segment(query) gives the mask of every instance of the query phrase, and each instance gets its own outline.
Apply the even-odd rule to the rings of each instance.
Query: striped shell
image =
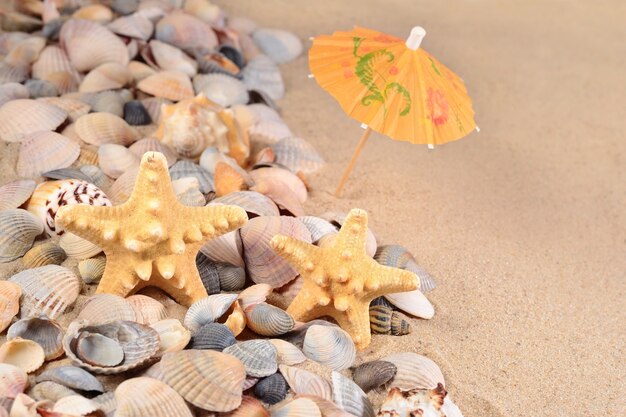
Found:
[[[315,244],[323,237],[330,234],[334,234],[338,232],[336,227],[326,220],[319,217],[311,216],[303,216],[297,218],[302,221],[309,230],[311,234],[313,243]]]
[[[237,343],[224,349],[223,352],[234,356],[242,362],[245,368],[247,375],[255,377],[263,377],[268,376],[276,372],[278,368],[277,359],[277,352],[275,347],[267,340],[256,339]]]
[[[134,126],[148,125],[152,123],[151,117],[144,105],[140,101],[136,100],[132,100],[124,104],[124,119],[129,125]]]
[[[37,217],[26,211],[21,209],[9,209],[0,212],[0,263],[9,262],[14,260],[24,255],[32,246],[36,237],[43,232],[43,224]]]
[[[171,180],[174,181],[178,179],[189,177],[193,177],[197,179],[200,186],[199,190],[203,193],[208,193],[214,189],[213,178],[209,173],[197,164],[186,160],[182,160],[177,162],[169,168],[169,172]]]
[[[237,294],[214,294],[204,298],[194,303],[188,310],[185,316],[184,321],[185,327],[194,332],[207,323],[214,322],[226,313],[237,299]]]
[[[156,97],[177,101],[193,98],[194,92],[190,79],[186,74],[176,71],[161,71],[155,74],[150,75],[138,82],[137,87],[140,90]],[[153,116],[153,120],[157,120]]]
[[[245,286],[246,281],[246,277],[245,268],[240,267],[221,263],[217,263],[216,266],[218,274],[220,287],[223,291],[237,291],[242,290]]]
[[[70,122],[74,122],[80,117],[86,114],[90,111],[91,107],[90,105],[82,101],[65,97],[47,97],[43,98],[39,98],[38,101],[53,105],[62,109],[68,113],[68,119]]]
[[[191,342],[191,349],[207,349],[219,351],[222,351],[226,348],[236,343],[236,339],[230,329],[224,325],[219,323],[207,323],[194,332]]]
[[[159,335],[160,345],[158,353],[160,357],[163,353],[179,351],[185,348],[191,339],[191,332],[185,328],[179,320],[175,319],[164,319],[149,326],[156,330]]]
[[[117,321],[136,321],[136,314],[134,308],[128,300],[122,297],[112,294],[100,293],[91,296],[87,299],[77,317],[77,320],[83,320],[92,325],[101,324]]]
[[[82,260],[78,263],[78,267],[79,273],[84,282],[88,284],[94,284],[98,282],[101,278],[104,272],[106,264],[106,259],[102,257],[92,258]]]
[[[0,211],[17,208],[19,207],[30,198],[37,184],[32,180],[20,180],[12,181],[0,187]]]
[[[275,162],[285,166],[290,170],[294,172],[301,172],[305,174],[311,174],[316,172],[324,166],[325,162],[323,158],[313,146],[305,140],[297,137],[286,137],[270,146],[275,155]]]
[[[22,141],[30,134],[42,131],[50,131],[54,130],[63,123],[67,117],[67,113],[58,107],[37,100],[25,99],[19,99],[11,101],[0,107],[0,139],[9,142],[18,142]]]
[[[104,388],[101,382],[95,377],[81,368],[73,366],[59,366],[59,367],[48,369],[41,373],[36,379],[38,383],[50,381],[60,384],[68,388],[79,391],[104,392]]]
[[[294,393],[299,394],[312,395],[320,397],[328,400],[332,400],[332,392],[330,383],[325,379],[311,372],[301,369],[281,364],[279,367],[281,373]]]
[[[349,368],[354,362],[356,358],[356,348],[351,338],[345,331],[338,327],[313,325],[309,327],[304,338],[303,349],[303,353],[310,359],[327,366],[334,370],[341,370]]]
[[[201,249],[202,253],[215,262],[226,263],[240,267],[244,267],[245,265],[243,258],[243,247],[239,230],[236,230],[214,238],[206,242]]]
[[[424,356],[410,352],[403,352],[390,355],[381,359],[393,363],[397,368],[397,372],[392,381],[392,386],[397,387],[404,390],[417,388],[422,389],[431,389],[435,387],[439,384],[445,385],[445,381],[442,372],[435,362]]]
[[[418,276],[420,283],[420,291],[425,292],[432,290],[436,287],[434,280],[427,271],[420,267],[411,253],[405,248],[399,245],[383,245],[378,248],[374,257],[376,261],[383,265],[410,270]]]
[[[410,323],[406,317],[402,314],[398,312],[394,311],[391,317],[391,321],[390,334],[396,336],[400,336],[408,334],[411,332],[411,328]]]
[[[233,192],[221,197],[212,200],[209,205],[218,203],[228,205],[236,205],[243,208],[248,214],[249,218],[253,218],[259,216],[279,216],[279,210],[275,203],[271,199],[260,193],[253,191],[239,191],[237,192]]]
[[[381,386],[387,383],[396,375],[397,367],[391,362],[380,360],[367,362],[360,365],[352,370],[352,379],[364,392],[368,392]]]
[[[217,265],[214,261],[212,261],[201,252],[199,252],[196,257],[196,265],[202,282],[206,290],[208,295],[216,294],[220,293],[221,288],[220,285],[220,280]]]
[[[12,319],[16,316],[19,311],[19,303],[22,291],[20,285],[9,281],[0,281],[0,332],[3,332],[11,323]]]
[[[381,305],[377,305],[375,306],[370,306],[369,310],[369,314],[370,326],[372,333],[381,334],[389,334],[391,330],[391,319],[393,311],[392,309]]]
[[[135,321],[141,324],[150,325],[159,321],[166,319],[168,315],[167,311],[164,305],[158,301],[150,297],[139,294],[135,294],[126,298],[126,300],[131,306],[135,313]]]
[[[272,291],[272,287],[267,284],[256,284],[248,287],[241,292],[238,297],[239,302],[244,310],[248,308],[253,305],[264,302]]]
[[[283,376],[279,373],[276,373],[261,380],[255,385],[254,390],[255,396],[265,403],[272,405],[281,401],[286,397],[288,390],[288,386]]]
[[[45,381],[38,383],[29,391],[29,395],[33,397],[36,401],[42,401],[46,400],[54,402],[64,397],[77,394],[76,391],[56,382],[50,381]]]
[[[17,164],[17,172],[22,177],[37,177],[48,171],[56,169],[69,167],[72,163],[78,159],[80,152],[80,148],[79,144],[58,133],[45,131],[32,134],[25,137],[21,144]]]
[[[23,264],[28,268],[33,268],[51,264],[60,265],[67,257],[65,251],[53,242],[49,241],[42,244],[35,246],[24,255],[22,259]]]
[[[25,372],[28,373],[34,372],[42,366],[45,360],[45,354],[43,349],[40,345],[33,341],[27,339],[18,338],[4,342],[0,348],[0,362],[16,366]]]
[[[292,330],[295,324],[293,318],[285,311],[277,307],[264,303],[260,303],[249,307],[245,310],[247,322],[247,326],[256,333],[263,336],[276,336],[284,334]]]
[[[364,391],[350,379],[335,371],[332,371],[332,390],[333,402],[349,413],[356,416],[371,417],[375,417],[376,413],[373,408],[373,407]]]
[[[173,389],[166,384],[158,380],[146,377],[130,378],[122,383],[115,389],[115,401],[117,405],[115,411],[115,417],[142,417],[146,416],[157,417],[193,417],[192,413],[182,397]]]
[[[84,115],[77,120],[75,124],[76,132],[83,141],[98,146],[109,143],[122,145],[126,146],[131,144],[140,138],[139,132],[125,122],[122,118],[110,113],[102,112],[97,112]]]
[[[79,278],[70,270],[64,267],[55,265],[48,265],[40,267],[26,270],[12,276],[9,281],[19,284],[22,290],[21,318],[36,317],[42,314],[46,315],[49,319],[56,319],[70,307],[75,301],[80,291],[81,284]]]
[[[269,341],[273,344],[277,351],[277,360],[279,364],[289,365],[293,365],[301,363],[305,361],[306,357],[299,348],[292,344],[284,340],[280,339],[270,339]]]
[[[8,328],[7,335],[7,340],[12,340],[18,338],[26,339],[34,341],[42,347],[44,351],[46,361],[52,360],[57,358],[63,354],[62,337],[63,339],[63,330],[60,325],[54,321],[43,318],[30,318],[19,320]]]
[[[253,59],[246,65],[242,71],[243,81],[248,89],[259,90],[266,92],[272,100],[279,100],[284,96],[285,88],[283,79],[279,69],[275,62],[265,55],[259,55]]]

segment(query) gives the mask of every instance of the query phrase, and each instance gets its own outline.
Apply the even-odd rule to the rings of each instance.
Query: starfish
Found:
[[[132,194],[125,204],[113,207],[84,205],[62,206],[58,212],[55,220],[61,223],[65,229],[94,243],[102,248],[107,258],[106,267],[96,293],[110,293],[124,297],[146,286],[157,286],[169,294],[179,303],[187,306],[208,295],[196,268],[195,257],[204,242],[240,227],[248,220],[244,210],[235,206],[219,205],[204,207],[190,207],[180,204],[175,196],[169,176],[167,163],[163,153],[149,152],[143,155],[138,175]]]
[[[298,271],[304,280],[302,288],[286,310],[294,319],[300,321],[307,321],[324,316],[329,316],[335,319],[342,328],[349,333],[358,349],[362,349],[369,345],[371,339],[369,317],[369,305],[372,299],[385,294],[414,290],[419,287],[419,281],[413,272],[381,265],[366,254],[367,214],[364,210],[352,209],[339,232],[330,244],[319,247],[287,236],[277,235],[270,241],[273,249]]]

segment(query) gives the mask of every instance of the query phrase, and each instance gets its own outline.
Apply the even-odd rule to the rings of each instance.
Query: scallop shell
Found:
[[[281,208],[292,214],[294,216],[304,216],[305,213],[301,203],[295,193],[290,189],[286,183],[275,178],[263,178],[261,179],[255,180],[255,185],[250,188],[251,190],[259,192],[269,197]]]
[[[129,379],[123,382],[116,388],[115,395],[115,399],[117,406],[115,412],[115,417],[142,417],[146,416],[157,417],[193,417],[192,413],[182,397],[173,389],[164,383],[155,379],[143,377]]]
[[[198,74],[193,79],[194,92],[197,94],[203,93],[208,99],[225,107],[240,104],[246,104],[248,100],[247,86],[237,79],[224,74],[214,74]]]
[[[92,178],[84,173],[79,169],[73,168],[61,168],[49,171],[42,173],[42,176],[48,179],[53,179],[57,180],[70,179],[80,180],[90,182],[92,181]]]
[[[424,356],[410,352],[403,352],[390,355],[381,359],[393,363],[397,368],[397,372],[392,381],[392,386],[397,387],[404,390],[417,388],[422,389],[431,389],[435,387],[439,384],[445,385],[445,381],[440,369],[435,362]]]
[[[0,85],[0,106],[10,101],[17,99],[29,99],[29,92],[27,88],[23,85],[19,83],[13,82],[8,82]]]
[[[168,71],[178,71],[183,73],[190,77],[192,77],[197,74],[198,65],[196,61],[179,49],[166,43],[155,40],[151,40],[148,46],[156,64],[160,69]]]
[[[216,266],[218,273],[219,283],[221,290],[226,291],[237,291],[241,290],[245,287],[246,279],[245,269],[241,267],[229,265],[228,264],[218,263]]]
[[[190,79],[186,74],[176,71],[162,71],[145,78],[138,82],[137,87],[140,90],[153,96],[176,101],[193,98],[194,92]]]
[[[243,243],[246,266],[250,279],[256,283],[266,283],[275,288],[280,287],[295,278],[299,274],[290,265],[274,252],[268,242],[277,234],[289,236],[305,242],[311,242],[311,236],[306,227],[298,220],[290,217],[280,216],[266,216],[250,219],[240,230],[241,238]]]
[[[14,365],[6,363],[0,363],[0,404],[4,405],[6,400],[11,400],[15,398],[25,390],[28,386],[28,376],[24,370]]]
[[[108,191],[108,195],[110,196],[111,200],[115,205],[119,205],[124,203],[130,196],[134,187],[135,183],[138,173],[138,168],[136,169],[131,169],[127,171],[118,178],[112,185]]]
[[[237,299],[237,294],[214,294],[204,298],[196,302],[188,309],[183,322],[186,328],[187,328],[193,332],[197,331],[203,324],[214,322],[225,314]]]
[[[241,405],[236,409],[228,413],[223,414],[222,417],[270,417],[270,414],[260,401],[248,395],[243,395]],[[246,390],[244,386],[244,391]]]
[[[37,384],[29,391],[29,395],[33,397],[36,401],[43,401],[45,400],[54,402],[64,397],[77,394],[77,392],[58,383],[50,381],[44,381]]]
[[[10,416],[19,416],[17,417],[25,416],[29,417],[34,416],[38,416],[39,414],[38,410],[51,408],[54,405],[50,402],[45,400],[37,402],[25,394],[18,394],[12,403],[10,410]],[[2,410],[6,410],[3,407]]]
[[[411,328],[410,323],[406,317],[400,313],[394,311],[391,317],[391,321],[390,334],[396,336],[400,336],[408,334],[411,332]]]
[[[70,61],[76,70],[83,72],[88,71],[104,63],[111,62],[116,62],[125,66],[129,63],[129,57],[126,47],[123,42],[108,29],[94,22],[85,20],[69,20],[63,26],[59,35],[61,45],[67,53]]]
[[[35,188],[36,184],[33,180],[17,180],[8,183],[0,187],[0,211],[17,208],[19,207],[30,198]]]
[[[356,416],[371,417],[375,417],[376,413],[373,408],[365,392],[356,384],[350,379],[335,371],[332,372],[333,402],[349,413]]]
[[[241,267],[245,266],[243,258],[243,247],[240,235],[239,230],[236,230],[212,239],[206,242],[201,249],[202,253],[215,262],[225,263]]]
[[[45,47],[39,55],[38,60],[32,64],[32,77],[39,79],[49,79],[50,74],[61,73],[68,73],[76,83],[78,81],[79,77],[71,63],[65,51],[57,45],[50,45]],[[66,91],[61,92],[65,93]]]
[[[17,314],[19,311],[19,303],[22,291],[20,285],[9,281],[0,281],[0,332],[4,331],[10,324],[12,320]]]
[[[286,137],[292,137],[293,134],[285,122],[281,120],[259,120],[247,129],[251,141],[262,144],[270,145],[275,143]]]
[[[185,348],[191,339],[191,332],[184,327],[178,319],[165,319],[152,324],[149,326],[156,330],[159,335],[160,343],[158,354],[160,356],[165,353],[179,351]]]
[[[240,79],[242,78],[240,67],[234,62],[222,53],[216,52],[205,54],[196,54],[195,58],[198,63],[198,69],[200,73],[208,74],[215,73],[223,74]]]
[[[102,189],[108,188],[110,184],[110,180],[102,171],[99,167],[95,165],[91,165],[92,161],[97,164],[97,153],[95,153],[95,160],[91,159],[88,161],[82,161],[83,151],[86,149],[81,149],[81,157],[79,157],[79,161],[83,163],[87,163],[90,165],[83,165],[79,168],[80,172],[81,172],[90,178],[92,183]]]
[[[140,101],[136,100],[128,101],[124,106],[124,119],[129,125],[133,126],[137,126],[148,125],[152,123],[152,120],[150,115],[144,106]]]
[[[367,362],[360,365],[352,370],[352,378],[354,381],[364,392],[368,392],[385,384],[391,380],[396,374],[397,368],[393,363],[382,360],[377,360],[375,361]]]
[[[293,365],[301,363],[306,360],[306,356],[294,345],[288,342],[281,339],[269,339],[270,343],[272,343],[277,350],[277,360],[279,364],[289,365]]]
[[[264,302],[272,291],[272,287],[268,284],[257,284],[249,287],[243,290],[238,296],[238,300],[241,306],[244,310],[256,304]]]
[[[63,354],[62,340],[63,336],[63,331],[59,324],[51,320],[43,318],[30,318],[20,320],[9,327],[7,334],[7,340],[11,340],[19,338],[31,340],[40,345],[44,351],[46,361],[52,360],[57,358]]]
[[[87,74],[80,85],[79,90],[81,92],[99,92],[121,88],[128,84],[133,80],[132,75],[125,65],[115,62],[107,62],[96,67]]]
[[[410,270],[412,272],[416,273],[420,281],[420,291],[425,292],[434,289],[436,285],[432,277],[422,268],[417,264],[412,254],[405,248],[399,245],[383,245],[378,248],[374,257],[376,261],[383,265]]]
[[[66,94],[74,92],[78,90],[79,82],[76,75],[72,72],[66,71],[59,71],[48,74],[44,79],[55,85],[60,94]]]
[[[105,144],[118,144],[127,146],[138,140],[140,136],[138,132],[130,126],[121,118],[109,113],[99,112],[85,115],[81,117],[76,121],[75,126],[76,132],[82,140],[88,143],[99,146]]]
[[[140,294],[136,294],[126,298],[126,300],[131,306],[135,313],[136,318],[135,321],[141,324],[151,325],[167,318],[168,314],[165,306],[158,301],[150,297]]]
[[[260,28],[251,33],[252,38],[261,51],[277,63],[283,63],[288,62],[296,58],[302,53],[303,47],[301,41],[293,33],[277,29]]]
[[[84,321],[76,321],[71,323],[63,340],[64,350],[70,360],[76,365],[86,369],[91,372],[105,374],[114,374],[130,370],[147,364],[156,354],[159,348],[159,337],[157,332],[150,327],[129,321],[119,321],[96,325],[90,325]],[[119,365],[106,367],[94,366],[82,360],[77,349],[82,335],[93,335],[98,334],[117,342],[123,350],[123,361]]]
[[[113,14],[111,10],[107,7],[102,5],[96,4],[92,4],[81,7],[72,14],[72,19],[82,19],[89,20],[103,24],[110,22],[113,18]]]
[[[138,168],[140,160],[138,156],[127,148],[121,145],[113,144],[102,144],[98,151],[98,156],[99,166],[106,175],[113,178],[118,178],[125,172],[133,168]]]
[[[100,293],[93,295],[87,299],[77,317],[78,320],[84,320],[88,322],[92,325],[101,324],[117,321],[136,321],[136,313],[131,303],[124,298],[113,294]]]
[[[228,205],[235,205],[243,208],[248,214],[249,218],[253,218],[259,216],[279,216],[279,211],[277,206],[271,199],[260,193],[252,191],[238,191],[212,200],[210,204],[218,203]]]
[[[356,358],[356,349],[354,343],[349,335],[339,327],[313,325],[309,327],[304,338],[303,349],[303,353],[310,359],[327,366],[334,370],[341,370],[349,368],[354,362]]]
[[[81,415],[89,415],[100,410],[95,402],[80,395],[71,395],[59,399],[54,405],[52,410],[54,413],[58,413],[62,415],[69,415],[69,413]]]
[[[84,282],[88,284],[94,284],[98,282],[103,275],[106,263],[106,259],[102,257],[98,258],[92,258],[83,260],[78,263],[78,267],[79,273]]]
[[[17,171],[20,176],[25,177],[37,177],[50,170],[69,167],[78,157],[80,153],[80,146],[75,142],[58,133],[45,131],[32,134],[25,137],[20,147],[20,151],[17,163]]]
[[[275,62],[265,55],[259,55],[250,61],[242,71],[243,81],[248,89],[259,90],[266,92],[272,100],[279,100],[284,96],[285,88],[283,79],[279,69]]]
[[[151,75],[157,74],[157,71],[148,65],[142,62],[136,61],[131,61],[128,66],[128,68],[132,75],[135,82],[136,83],[146,78]]]
[[[70,258],[81,260],[90,258],[102,252],[101,248],[93,243],[74,234],[69,232],[64,232],[59,241],[60,246]]]
[[[45,360],[45,356],[43,348],[40,345],[33,341],[27,339],[17,338],[6,342],[0,347],[0,362],[16,366],[28,373],[34,372],[42,366]]]
[[[431,319],[434,315],[434,308],[421,291],[416,290],[406,292],[385,294],[384,297],[394,305],[405,312],[414,316],[426,319]]]
[[[41,131],[51,131],[56,129],[67,117],[67,113],[63,110],[55,106],[35,100],[27,99],[17,99],[9,102],[0,107],[0,138],[5,141],[10,142],[17,142],[22,141],[27,138],[30,134]]]
[[[254,181],[258,183],[262,180],[277,180],[285,184],[295,195],[300,203],[304,203],[307,198],[307,192],[306,187],[302,180],[293,173],[285,169],[275,166],[267,167],[255,169],[250,172],[250,175]]]
[[[14,83],[20,83],[24,81],[28,78],[28,66],[15,66],[4,62],[0,62],[0,83],[7,83],[9,82]]]
[[[164,354],[161,362],[165,382],[173,388],[189,402],[202,409],[221,412],[232,411],[241,405],[242,389],[246,374],[243,364],[234,357],[223,353],[207,350],[189,350]]]
[[[256,384],[254,388],[255,397],[256,396],[265,403],[272,405],[281,401],[287,396],[288,386],[283,376],[278,372],[263,379]]]
[[[23,40],[13,47],[4,58],[5,63],[18,67],[28,67],[36,60],[46,44],[46,39],[38,36],[32,36]]]
[[[27,211],[20,209],[8,209],[0,212],[0,263],[9,262],[14,260],[22,256],[31,248],[36,237],[43,232],[43,224],[39,219]]]
[[[121,119],[123,115],[123,109],[125,102],[124,97],[116,91],[105,91],[98,93],[88,102],[91,104],[93,112],[105,114],[110,114],[120,118]],[[129,127],[131,129],[135,128]]]
[[[114,367],[124,361],[125,353],[121,346],[116,340],[97,333],[82,332],[76,341],[75,351],[77,358],[87,364],[99,367]]]
[[[90,105],[79,100],[63,97],[45,97],[43,98],[39,98],[38,101],[53,105],[62,109],[68,113],[68,119],[70,122],[74,122],[80,117],[88,113],[90,109]]]
[[[35,98],[55,97],[59,95],[59,91],[54,83],[44,80],[38,80],[32,79],[26,81],[24,85],[28,88],[30,98],[37,99]]]
[[[190,177],[197,178],[200,186],[199,190],[203,193],[208,193],[214,189],[213,179],[209,173],[197,164],[187,160],[182,160],[175,163],[169,170],[170,178],[174,181],[181,178]]]
[[[164,154],[168,162],[168,166],[172,166],[176,161],[177,157],[175,152],[171,148],[166,145],[162,143],[157,139],[153,138],[145,138],[136,142],[128,148],[140,158],[147,152],[159,152]]]
[[[142,40],[148,40],[151,36],[154,30],[154,25],[149,19],[139,14],[131,14],[133,15],[119,17],[108,25],[108,28],[113,32],[119,35]]]
[[[267,340],[256,339],[237,343],[224,349],[223,352],[232,355],[241,361],[245,368],[247,375],[255,377],[263,377],[268,376],[276,372],[278,368],[277,359],[277,352],[275,347]]]
[[[60,384],[68,388],[79,391],[97,392],[104,393],[104,388],[101,382],[95,377],[81,368],[73,366],[59,366],[59,367],[48,369],[39,375],[36,379],[38,383],[50,381]]]
[[[208,258],[203,253],[199,252],[196,257],[196,266],[203,284],[206,290],[208,295],[216,294],[220,293],[220,286],[219,273],[215,262],[212,261]]]
[[[173,45],[190,53],[196,52],[202,52],[206,53],[211,51],[218,45],[218,41],[217,37],[211,28],[205,23],[199,19],[193,16],[180,11],[176,11],[169,14],[159,21],[156,27],[155,38],[159,40]]]
[[[219,323],[207,323],[194,332],[191,342],[191,349],[209,349],[211,350],[222,351],[226,348],[236,343],[235,337],[228,327]]]
[[[257,334],[264,336],[276,336],[284,334],[292,330],[295,324],[295,322],[289,314],[280,308],[264,303],[260,303],[249,307],[245,310],[248,327]]]
[[[278,408],[275,408],[272,412],[272,417],[322,417],[321,411],[314,401],[304,397],[292,400]]]
[[[271,146],[276,157],[275,162],[285,166],[293,172],[302,172],[305,174],[311,174],[316,172],[324,166],[325,162],[323,158],[311,144],[303,139],[296,137],[286,137]]]

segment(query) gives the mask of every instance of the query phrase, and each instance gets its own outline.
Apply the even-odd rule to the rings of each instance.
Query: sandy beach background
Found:
[[[626,414],[626,112],[626,24],[626,3],[619,1],[530,1],[504,2],[480,0],[454,1],[348,0],[289,1],[268,0],[243,2],[219,1],[226,11],[255,18],[261,26],[290,29],[302,38],[349,28],[356,23],[404,38],[414,24],[424,26],[428,33],[422,46],[464,78],[474,102],[480,133],[429,152],[426,147],[395,142],[376,134],[371,136],[341,200],[330,194],[360,135],[359,123],[346,117],[332,98],[309,79],[306,55],[283,67],[288,93],[279,104],[292,131],[313,143],[330,163],[310,181],[313,189],[305,209],[312,214],[358,207],[370,212],[370,225],[381,243],[397,243],[412,249],[419,261],[437,280],[438,288],[427,295],[437,309],[434,319],[415,321],[410,337],[375,336],[365,358],[376,359],[390,352],[411,350],[432,358],[442,367],[450,394],[467,417],[518,416],[622,416]],[[0,184],[14,179],[18,144],[0,144]],[[18,266],[14,263],[0,268],[0,277],[10,276]]]

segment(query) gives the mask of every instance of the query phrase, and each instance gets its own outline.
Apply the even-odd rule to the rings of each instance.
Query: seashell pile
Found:
[[[12,181],[0,185],[0,263],[7,263],[9,274],[0,277],[0,331],[7,332],[0,345],[0,415],[57,416],[213,416],[368,416],[377,415],[366,393],[391,388],[379,416],[426,415],[455,417],[462,416],[445,391],[443,375],[435,363],[413,352],[396,353],[364,363],[350,334],[327,320],[299,322],[286,309],[304,285],[298,271],[277,254],[271,240],[279,234],[321,247],[334,244],[346,214],[307,215],[303,207],[309,192],[308,177],[324,167],[324,159],[311,143],[293,133],[281,117],[277,103],[286,93],[280,66],[302,55],[303,43],[289,31],[260,27],[250,18],[231,16],[208,0],[29,0],[12,2],[15,10],[2,8],[0,48],[0,139],[17,151]],[[251,219],[242,227],[206,242],[194,260],[207,295],[197,297],[188,309],[154,287],[147,287],[125,298],[95,288],[113,270],[98,245],[62,227],[61,207],[69,205],[119,206],[127,201],[135,185],[143,155],[148,152],[162,153],[177,201],[186,206],[239,206]],[[379,246],[373,233],[368,230],[366,250],[369,261],[415,273],[422,289],[378,297],[356,315],[379,338],[410,333],[412,319],[398,311],[420,318],[432,318],[435,309],[422,293],[436,288],[434,281],[407,249],[397,245]],[[330,379],[305,369],[311,361],[326,369]]]

